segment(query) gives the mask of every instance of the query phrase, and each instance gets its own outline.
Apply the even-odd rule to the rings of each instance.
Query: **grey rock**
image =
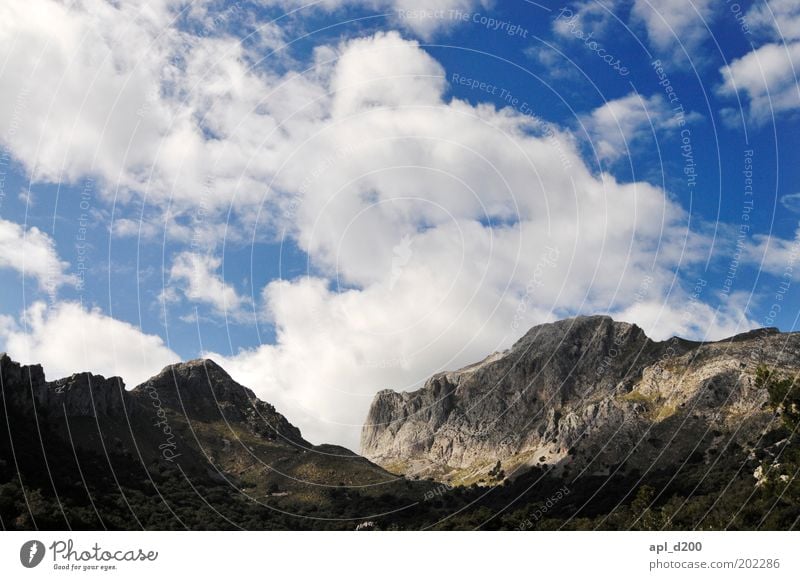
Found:
[[[584,316],[534,327],[507,351],[457,371],[438,373],[415,392],[380,391],[373,401],[361,437],[362,455],[392,471],[466,483],[478,480],[500,460],[509,477],[532,465],[545,464],[560,469],[582,469],[589,473],[607,473],[609,469],[641,470],[665,468],[687,460],[707,460],[714,450],[729,444],[745,445],[772,422],[765,391],[754,388],[753,379],[758,364],[800,371],[800,334],[761,329],[709,344],[675,338],[661,342],[651,341],[639,327],[603,316]]]
[[[278,488],[281,492],[302,493],[304,501],[323,502],[330,486],[354,485],[376,495],[391,490],[403,495],[407,483],[349,450],[333,445],[313,445],[303,438],[300,431],[270,404],[258,399],[252,391],[233,380],[219,365],[209,360],[195,360],[169,366],[132,390],[126,390],[121,379],[82,373],[48,382],[40,365],[23,366],[0,353],[0,415],[7,424],[0,432],[0,449],[24,449],[38,471],[76,457],[93,465],[106,464],[165,477],[173,474],[247,490],[265,498],[268,489]]]

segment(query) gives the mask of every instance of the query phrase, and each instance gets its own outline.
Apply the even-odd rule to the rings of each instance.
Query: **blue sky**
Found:
[[[790,0],[743,2],[621,0],[567,3],[460,0],[356,0],[231,2],[77,2],[68,8],[50,0],[0,6],[0,100],[0,346],[24,362],[41,362],[50,378],[81,370],[120,375],[132,386],[175,360],[210,355],[301,427],[309,438],[357,447],[359,427],[373,394],[383,388],[412,389],[438,370],[457,368],[510,345],[534,324],[582,313],[605,313],[643,326],[650,336],[716,339],[763,325],[794,331],[798,324],[797,235],[800,206],[798,147],[800,11]]]

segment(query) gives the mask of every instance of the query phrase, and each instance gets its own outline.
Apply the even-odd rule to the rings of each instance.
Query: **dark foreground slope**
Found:
[[[174,365],[129,392],[119,378],[106,378],[86,373],[47,383],[40,366],[21,366],[2,354],[0,361],[2,387],[0,447],[0,516],[4,528],[237,528],[354,528],[363,516],[399,509],[414,502],[409,490],[425,484],[411,484],[344,448],[331,445],[313,446],[271,405],[260,400],[212,361],[200,360]]]

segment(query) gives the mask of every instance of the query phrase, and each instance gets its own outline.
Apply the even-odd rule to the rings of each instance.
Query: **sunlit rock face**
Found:
[[[620,469],[628,471],[661,468],[688,460],[703,461],[731,445],[745,445],[774,419],[766,404],[767,392],[754,386],[755,369],[761,364],[791,370],[800,368],[800,335],[765,328],[711,344],[674,338],[659,343],[649,339],[639,327],[603,316],[584,316],[536,326],[508,350],[457,371],[438,373],[415,392],[380,391],[375,397],[362,432],[362,455],[392,471],[464,483],[500,481],[533,465],[598,474]]]

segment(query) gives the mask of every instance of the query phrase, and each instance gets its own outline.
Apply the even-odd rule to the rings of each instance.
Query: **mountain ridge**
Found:
[[[56,439],[63,439],[76,448],[99,457],[117,454],[149,471],[178,470],[194,477],[228,483],[239,490],[252,489],[257,495],[265,495],[268,488],[312,495],[331,485],[392,486],[399,479],[347,449],[332,445],[313,445],[303,438],[301,432],[269,403],[260,400],[252,390],[234,381],[222,367],[209,359],[198,359],[170,365],[143,383],[127,391],[121,378],[80,373],[48,382],[40,365],[20,365],[3,352],[0,356],[0,382],[3,406],[19,433],[25,433],[28,426],[35,425]]]
[[[711,518],[711,528],[756,529],[766,517],[771,528],[788,529],[800,522],[796,484],[791,477],[797,451],[794,441],[796,407],[788,380],[800,375],[800,334],[760,328],[717,342],[695,342],[675,337],[657,343],[635,325],[596,315],[534,326],[509,348],[454,371],[435,373],[416,391],[398,393],[387,388],[377,393],[363,431],[364,457],[337,445],[311,445],[288,419],[208,358],[173,364],[129,391],[121,378],[80,373],[48,382],[41,365],[22,365],[0,354],[0,525],[5,529],[383,529],[460,529],[489,526],[493,529],[624,528],[647,526],[692,529]],[[559,504],[542,520],[541,505],[561,490]],[[642,519],[641,505],[652,505],[653,518]]]

